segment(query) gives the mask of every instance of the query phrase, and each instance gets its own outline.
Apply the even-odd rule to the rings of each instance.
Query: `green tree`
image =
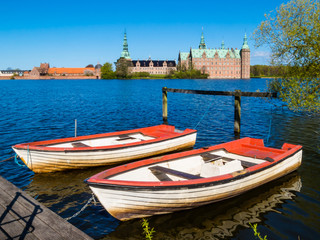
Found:
[[[131,77],[129,69],[130,66],[132,66],[132,62],[131,61],[124,58],[121,58],[117,60],[116,67],[116,74],[117,78],[122,79],[127,79]]]
[[[269,83],[269,90],[279,91],[279,97],[284,101],[288,103],[288,107],[295,110],[303,110],[320,112],[320,2],[316,0],[292,0],[266,15],[266,20],[262,22],[255,31],[253,35],[256,47],[266,45],[270,47],[271,53],[271,64],[278,66],[282,65],[287,66],[286,71],[281,71],[282,76],[281,79],[275,79]]]
[[[113,67],[111,63],[107,62],[101,67],[101,79],[114,79],[116,76],[113,70]]]
[[[169,72],[169,74],[165,76],[167,77],[165,78],[182,79],[207,79],[209,74],[203,73],[202,74],[200,70],[192,69],[190,70],[183,71]]]

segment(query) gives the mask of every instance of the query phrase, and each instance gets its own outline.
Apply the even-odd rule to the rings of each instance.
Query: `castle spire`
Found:
[[[203,31],[202,31],[200,44],[199,45],[199,49],[206,49],[206,46],[204,38]]]
[[[131,59],[128,49],[128,45],[127,40],[126,30],[125,29],[124,35],[123,46],[123,50],[121,54],[121,58],[130,59]]]
[[[247,36],[245,33],[244,39],[243,46],[242,44],[242,49],[249,49],[248,43],[247,40]]]
[[[225,44],[223,40],[221,44],[221,49],[225,49]]]

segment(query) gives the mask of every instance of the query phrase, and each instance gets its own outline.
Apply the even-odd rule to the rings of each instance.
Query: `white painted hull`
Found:
[[[90,188],[107,211],[116,218],[123,221],[135,218],[140,218],[152,215],[164,214],[192,208],[233,197],[240,194],[285,175],[295,170],[300,166],[302,158],[302,150],[296,153],[271,167],[248,174],[240,175],[231,181],[210,182],[209,180],[205,183],[198,183],[191,185],[184,185],[182,180],[180,186],[169,186],[162,188],[158,186],[156,187],[148,186],[148,184],[134,187],[128,186],[124,183],[123,186],[115,185],[102,185],[89,184]]]
[[[69,150],[61,151],[45,151],[29,149],[21,149],[13,147],[14,150],[22,160],[32,171],[40,173],[41,172],[45,172],[62,171],[70,169],[77,169],[107,165],[119,163],[143,158],[180,150],[193,147],[196,140],[196,131],[195,133],[160,141],[155,141],[151,143],[139,144],[132,146],[105,149],[91,150],[67,151]]]

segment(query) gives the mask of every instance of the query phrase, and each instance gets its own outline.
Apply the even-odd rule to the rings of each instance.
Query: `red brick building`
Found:
[[[34,67],[29,74],[29,78],[36,79],[38,79],[45,76],[54,78],[57,77],[63,77],[67,78],[70,77],[74,78],[79,77],[79,78],[84,77],[101,78],[100,77],[101,64],[97,64],[95,67],[75,68],[50,68],[50,67],[49,63],[42,63],[41,62],[40,67]]]
[[[199,48],[195,49],[190,48],[190,52],[179,52],[178,61],[178,67],[187,69],[191,67],[199,70],[203,73],[208,74],[208,78],[217,79],[250,79],[250,50],[247,42],[247,38],[245,34],[243,45],[241,49],[226,48],[223,41],[220,48],[211,49],[207,48],[205,42],[204,37],[202,32]]]

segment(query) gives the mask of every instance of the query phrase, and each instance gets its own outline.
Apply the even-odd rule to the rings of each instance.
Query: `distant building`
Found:
[[[191,67],[199,70],[203,73],[208,74],[208,78],[217,79],[250,79],[250,50],[247,41],[247,37],[245,35],[243,44],[241,50],[231,48],[226,49],[223,41],[221,47],[217,49],[211,49],[207,48],[205,42],[204,37],[202,32],[199,48],[195,49],[190,48],[190,52],[179,52],[178,61],[178,67],[187,69]]]
[[[152,75],[157,74],[169,74],[169,72],[173,70],[174,72],[176,69],[176,61],[174,60],[153,60],[150,58],[147,60],[132,60],[129,53],[128,49],[127,36],[125,31],[124,35],[123,46],[123,51],[121,52],[121,56],[118,60],[122,59],[126,59],[129,63],[129,67],[128,68],[129,72],[133,73],[138,72],[147,72]]]
[[[95,68],[88,67],[90,68],[49,68],[48,73],[48,75],[53,76],[91,76],[89,75],[94,76],[95,74]]]
[[[48,74],[48,71],[50,67],[49,63],[42,63],[41,62],[40,67],[34,67],[29,74],[29,77],[33,78],[37,78],[41,76],[44,76]]]
[[[49,63],[42,63],[41,62],[40,67],[34,67],[29,74],[30,79],[31,78],[35,78],[36,79],[41,77],[42,76],[60,77],[66,77],[66,78],[70,77],[74,77],[93,76],[96,78],[100,78],[100,74],[101,64],[97,64],[95,67],[91,67],[81,68],[55,68],[57,67],[52,68],[51,69]]]
[[[133,66],[129,68],[132,73],[139,72],[147,72],[151,74],[169,74],[171,70],[176,71],[176,62],[173,60],[151,60],[151,58],[147,59],[149,60],[132,60],[132,62]]]
[[[13,70],[9,69],[11,70],[0,70],[0,77],[10,77],[15,75],[18,76],[24,76],[24,74],[26,74],[31,70],[18,70],[20,69]]]

